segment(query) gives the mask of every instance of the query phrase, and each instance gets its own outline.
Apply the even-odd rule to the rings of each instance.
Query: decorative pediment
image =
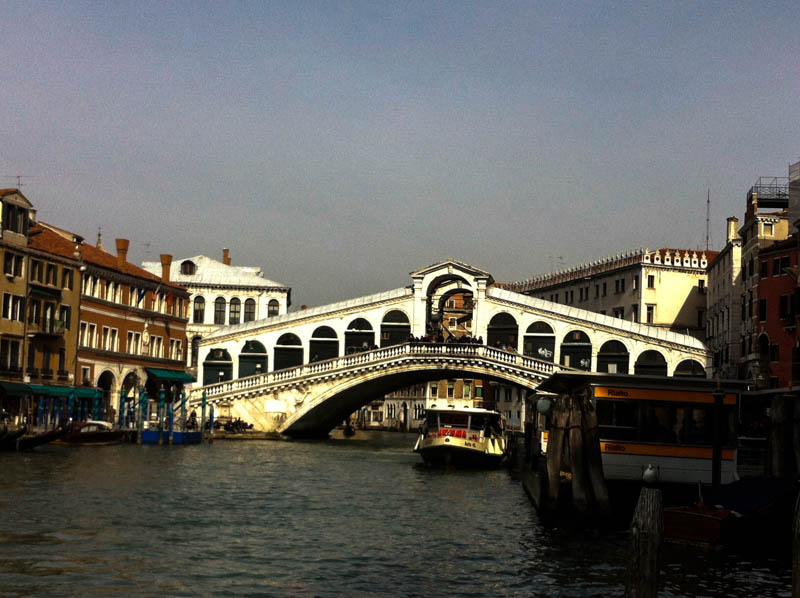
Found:
[[[452,275],[462,274],[469,278],[483,278],[488,279],[488,283],[494,282],[492,275],[485,271],[460,261],[451,258],[436,263],[416,271],[410,273],[412,278],[423,278],[433,274]]]

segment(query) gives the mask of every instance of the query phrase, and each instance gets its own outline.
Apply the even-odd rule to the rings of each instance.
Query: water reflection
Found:
[[[1,500],[6,527],[0,534],[0,586],[8,596],[185,596],[230,594],[278,596],[429,596],[447,590],[448,596],[621,596],[627,545],[626,534],[595,535],[542,527],[519,483],[504,471],[445,471],[420,467],[420,458],[411,452],[414,435],[360,433],[355,438],[310,442],[218,442],[211,446],[46,448],[26,455],[0,455],[0,466],[8,483]],[[666,558],[664,596],[787,595],[790,579],[786,564],[729,555],[685,558],[680,550]]]

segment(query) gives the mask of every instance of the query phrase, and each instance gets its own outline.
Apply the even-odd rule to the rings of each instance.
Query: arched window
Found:
[[[241,303],[240,299],[236,298],[232,298],[230,302],[229,322],[231,325],[240,323]]]
[[[517,346],[518,326],[516,320],[509,313],[501,312],[492,317],[487,327],[487,345],[492,347],[503,348],[510,348],[515,351]]]
[[[181,263],[181,274],[186,275],[194,275],[196,272],[196,265],[190,260],[186,260]]]
[[[244,312],[244,322],[255,321],[255,310],[256,304],[254,299],[250,298],[245,301]]]
[[[194,300],[193,307],[193,323],[203,324],[204,320],[204,315],[205,301],[204,297],[200,296],[196,296]]]
[[[604,342],[599,351],[597,357],[597,371],[604,373],[614,373],[627,374],[629,367],[629,354],[627,349],[623,343],[615,340]]]
[[[661,353],[655,350],[646,350],[638,357],[634,366],[634,375],[640,375],[667,376],[667,364],[665,359]]]
[[[214,324],[225,324],[226,301],[223,297],[219,297],[215,300],[214,309]]]
[[[381,324],[381,347],[385,347],[403,343],[407,341],[410,335],[411,330],[409,320],[406,314],[399,310],[391,310],[384,317]]]
[[[275,299],[271,299],[268,304],[268,317],[276,316],[279,314],[280,306],[279,302]]]
[[[202,337],[198,335],[193,337],[191,341],[191,356],[190,367],[196,368],[198,364],[199,344]]]
[[[525,355],[552,362],[554,360],[555,346],[555,338],[553,330],[547,323],[539,321],[530,325],[525,332],[523,346],[523,354]]]
[[[331,327],[325,326],[321,326],[314,330],[310,342],[310,362],[324,360],[338,357],[339,346],[337,334]]]

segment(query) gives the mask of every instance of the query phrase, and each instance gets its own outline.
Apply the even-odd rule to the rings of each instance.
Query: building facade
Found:
[[[99,237],[97,246],[86,243],[82,237],[50,225],[41,224],[53,233],[51,241],[53,246],[73,251],[81,263],[80,293],[81,297],[77,344],[77,383],[102,388],[106,412],[111,419],[119,407],[121,395],[131,399],[137,387],[144,386],[151,397],[156,397],[163,388],[168,400],[174,399],[191,378],[185,371],[186,329],[189,293],[169,279],[171,256],[161,255],[163,270],[161,277],[152,274],[127,261],[129,242],[125,239],[116,239],[117,256],[106,252]]]
[[[0,409],[17,421],[34,422],[33,388],[56,386],[70,387],[75,383],[77,367],[77,328],[80,300],[79,286],[80,266],[71,249],[61,251],[53,243],[49,232],[35,222],[35,210],[25,196],[16,189],[0,189],[0,202],[2,206],[2,224],[0,228],[0,238],[4,275],[0,280],[3,302],[0,328]]]
[[[761,271],[760,252],[778,242],[786,239],[789,234],[788,201],[788,179],[784,177],[762,177],[748,190],[745,220],[740,229],[739,234],[742,240],[741,292],[740,299],[741,310],[740,355],[738,363],[738,379],[754,379],[759,387],[768,387],[769,375],[761,371],[761,362],[758,341],[761,330],[761,314],[759,314],[759,279],[768,277],[767,273]]]
[[[189,305],[187,331],[190,347],[185,358],[190,372],[197,373],[198,342],[212,332],[223,327],[285,314],[291,304],[291,290],[288,286],[265,278],[262,269],[255,267],[233,266],[229,250],[223,249],[223,262],[202,255],[175,261],[171,264],[170,279],[189,290]],[[144,262],[142,268],[154,274],[159,274],[162,265],[155,262]]]
[[[713,378],[734,379],[738,377],[738,363],[741,356],[741,338],[742,310],[741,295],[742,277],[741,272],[742,240],[738,232],[738,218],[732,217],[727,220],[727,241],[725,247],[708,265],[708,297],[706,342],[713,355],[712,374]]]
[[[568,305],[627,320],[665,328],[678,333],[689,334],[701,340],[705,339],[705,327],[707,266],[716,256],[718,252],[681,249],[667,249],[651,250],[643,248],[518,282],[501,284],[504,288],[557,303]]]

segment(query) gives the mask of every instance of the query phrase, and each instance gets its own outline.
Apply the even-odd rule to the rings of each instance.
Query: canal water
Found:
[[[125,445],[75,448],[43,447],[27,454],[1,454],[0,596],[86,597],[99,596],[438,596],[622,596],[627,542],[626,534],[598,535],[542,527],[519,481],[504,471],[476,472],[431,470],[420,466],[420,458],[411,452],[414,435],[359,432],[355,438],[312,442],[218,441],[211,446],[171,447]],[[789,557],[712,554],[683,549],[666,551],[663,596],[791,596]]]

